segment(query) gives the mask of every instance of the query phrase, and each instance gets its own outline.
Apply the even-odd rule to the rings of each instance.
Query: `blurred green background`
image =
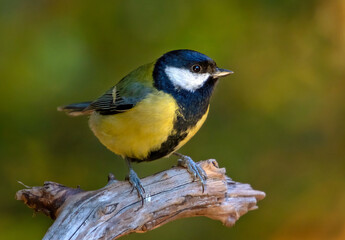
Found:
[[[250,212],[241,218],[232,229],[225,228],[218,222],[205,218],[196,218],[179,220],[145,234],[132,234],[122,239],[341,239],[345,238],[345,1],[341,0],[291,0],[275,1],[271,0],[167,1],[80,1],[54,0],[39,1],[9,0],[0,2],[0,202],[0,239],[41,239],[52,221],[41,214],[33,217],[33,211],[14,199],[15,192],[22,188],[17,179],[28,185],[40,185],[47,180],[54,181],[70,186],[80,186],[88,191],[105,185],[108,172],[113,172],[117,178],[123,179],[127,172],[124,162],[101,145],[89,129],[86,117],[72,118],[56,111],[56,107],[63,104],[94,99],[139,65],[152,61],[169,50],[184,48],[197,50],[215,59],[219,66],[233,70],[235,74],[221,81],[212,100],[209,118],[201,130],[181,151],[197,160],[215,158],[234,180],[249,183],[256,189],[266,191],[267,197],[259,203],[259,210]],[[133,166],[142,178],[168,168],[176,163],[176,158],[172,158]]]

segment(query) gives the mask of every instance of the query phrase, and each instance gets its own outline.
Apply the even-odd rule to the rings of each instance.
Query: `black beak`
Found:
[[[224,77],[228,75],[232,74],[235,72],[225,69],[218,68],[217,67],[216,72],[215,72],[211,75],[215,78]]]

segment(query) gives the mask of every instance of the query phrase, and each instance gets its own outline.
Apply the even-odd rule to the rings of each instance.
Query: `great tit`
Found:
[[[219,78],[234,73],[229,70],[218,68],[214,60],[203,54],[192,50],[177,50],[166,53],[154,62],[142,66],[131,72],[103,95],[94,101],[78,103],[59,107],[58,110],[63,111],[72,116],[89,115],[89,126],[101,143],[114,153],[121,156],[126,160],[129,170],[128,180],[137,191],[143,203],[145,191],[137,175],[131,167],[131,162],[150,161],[169,156],[173,154],[181,158],[179,163],[187,168],[194,178],[200,179],[203,189],[206,178],[206,174],[203,169],[190,158],[177,152],[200,128],[206,120],[209,110],[210,97]]]

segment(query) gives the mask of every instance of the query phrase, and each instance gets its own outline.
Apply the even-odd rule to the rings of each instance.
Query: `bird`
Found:
[[[151,161],[174,155],[178,156],[180,165],[187,168],[194,180],[199,179],[203,190],[207,176],[204,170],[188,156],[182,154],[177,151],[193,137],[203,124],[208,116],[211,96],[219,79],[233,73],[233,71],[217,67],[216,62],[209,57],[197,51],[185,49],[168,51],[155,61],[139,67],[128,74],[96,100],[66,105],[58,107],[58,111],[63,111],[72,116],[89,115],[89,127],[102,144],[114,153],[124,158],[127,163],[129,172],[127,178],[132,186],[137,192],[143,203],[145,198],[145,190],[138,176],[132,167],[131,162],[137,162]]]

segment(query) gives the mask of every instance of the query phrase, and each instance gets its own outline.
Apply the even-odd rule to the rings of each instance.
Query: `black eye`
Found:
[[[196,73],[199,73],[201,70],[201,66],[197,64],[192,66],[192,71]]]

